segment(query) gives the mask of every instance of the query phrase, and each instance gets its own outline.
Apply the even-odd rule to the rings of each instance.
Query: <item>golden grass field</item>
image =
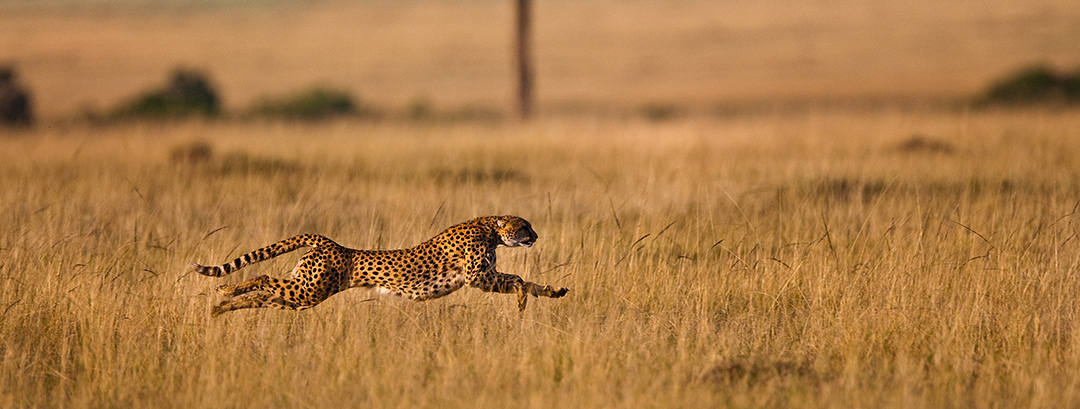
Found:
[[[532,122],[359,120],[301,123],[229,120],[99,125],[68,120],[87,107],[100,110],[163,81],[176,65],[195,65],[212,74],[231,110],[243,109],[255,98],[323,83],[345,86],[374,104],[400,110],[415,98],[430,98],[439,106],[501,106],[510,96],[509,2],[276,2],[268,6],[175,7],[65,6],[0,6],[0,61],[15,61],[44,119],[36,128],[0,133],[0,408],[327,408],[331,407],[742,408],[1080,408],[1080,109],[969,110],[932,102],[966,97],[1018,65],[1042,61],[1064,69],[1080,63],[1080,10],[1073,1],[907,1],[877,4],[844,0],[793,8],[791,1],[537,1],[536,27],[540,118]],[[467,289],[421,304],[358,289],[340,293],[308,311],[244,310],[210,318],[216,286],[266,274],[284,278],[301,253],[289,254],[218,279],[188,272],[190,263],[215,264],[298,233],[320,233],[352,248],[385,249],[416,245],[454,223],[489,214],[515,214],[529,219],[541,238],[533,248],[500,249],[500,269],[531,281],[571,288],[564,299],[536,299],[519,315],[515,297]],[[671,104],[689,111],[664,121],[649,121],[632,112],[647,104]],[[759,104],[757,109],[710,115],[717,105]],[[896,104],[859,105],[877,98]]]
[[[342,122],[319,125],[211,124],[39,130],[19,138],[0,139],[2,189],[0,224],[0,407],[716,407],[1072,407],[1080,404],[1080,277],[1079,112],[881,112],[856,114],[826,111],[802,114],[650,123],[630,121],[545,121],[528,125],[457,124],[439,126]],[[214,287],[266,273],[283,278],[298,256],[289,254],[218,280],[185,271],[189,262],[218,263],[293,234],[316,231],[354,248],[393,248],[414,245],[452,224],[480,215],[513,213],[531,219],[541,239],[530,249],[500,249],[501,270],[572,289],[562,300],[537,299],[519,316],[515,297],[465,289],[441,299],[419,303],[352,289],[306,311],[244,310],[210,319]],[[195,164],[169,159],[197,140],[210,141],[214,154]]]

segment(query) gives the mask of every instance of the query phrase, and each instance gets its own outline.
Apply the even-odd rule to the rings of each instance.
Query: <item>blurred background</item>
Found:
[[[622,112],[655,116],[691,112],[710,113],[794,104],[949,104],[986,93],[991,84],[1024,68],[1039,67],[1065,79],[1080,66],[1080,0],[903,0],[884,2],[859,0],[533,0],[533,52],[536,77],[535,101],[539,115]],[[265,108],[274,96],[303,94],[304,90],[330,90],[352,97],[352,103],[386,115],[420,116],[441,110],[499,117],[514,112],[514,2],[509,0],[383,0],[361,1],[243,0],[191,1],[169,0],[7,0],[0,4],[0,63],[14,68],[16,81],[31,92],[35,116],[43,121],[105,115],[168,83],[180,69],[201,74],[217,94],[222,112],[239,113]]]

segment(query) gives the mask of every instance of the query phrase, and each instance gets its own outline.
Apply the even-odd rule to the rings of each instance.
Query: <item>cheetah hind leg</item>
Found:
[[[310,308],[310,305],[300,305],[287,301],[280,297],[276,297],[273,293],[260,290],[245,293],[224,301],[218,305],[213,307],[211,311],[211,316],[216,317],[226,312],[240,309],[253,308],[277,307],[282,309],[299,310]]]
[[[238,296],[247,293],[258,290],[265,290],[265,286],[269,283],[270,277],[266,275],[264,275],[236,284],[228,284],[217,287],[217,291],[221,296],[228,297]]]
[[[267,301],[271,298],[272,294],[265,291],[255,291],[246,293],[224,301],[218,305],[213,307],[211,311],[211,316],[215,317],[229,311],[248,308],[259,308],[267,306]]]

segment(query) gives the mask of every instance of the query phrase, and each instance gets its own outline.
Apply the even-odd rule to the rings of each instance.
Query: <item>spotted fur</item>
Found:
[[[228,298],[211,310],[213,317],[235,309],[273,307],[300,310],[313,307],[333,294],[354,287],[374,287],[417,301],[442,297],[466,285],[490,292],[518,294],[518,308],[523,311],[529,295],[556,298],[564,296],[569,289],[540,285],[526,281],[516,275],[496,271],[496,249],[498,245],[530,247],[538,237],[529,222],[517,216],[489,216],[477,218],[454,226],[413,248],[394,250],[357,250],[344,247],[325,237],[313,234],[299,235],[242,255],[230,263],[219,266],[191,265],[192,269],[202,275],[218,277],[231,273],[245,266],[272,258],[306,246],[311,248],[300,260],[289,279],[278,279],[263,275],[238,284],[218,286],[218,293]]]

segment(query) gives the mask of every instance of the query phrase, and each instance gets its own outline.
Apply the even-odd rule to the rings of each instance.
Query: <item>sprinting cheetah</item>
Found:
[[[424,300],[442,297],[466,285],[493,292],[518,294],[518,309],[524,312],[528,295],[556,298],[564,296],[569,289],[540,285],[526,281],[516,275],[496,271],[496,249],[498,245],[531,247],[538,237],[527,220],[515,216],[489,216],[474,219],[451,227],[427,241],[413,248],[393,250],[357,250],[344,247],[321,235],[305,234],[296,236],[248,253],[227,264],[209,267],[193,263],[192,269],[202,275],[218,277],[231,273],[247,265],[266,260],[305,247],[311,247],[292,271],[292,278],[282,280],[263,275],[235,285],[218,286],[219,293],[229,298],[213,308],[211,314],[215,316],[235,309],[272,307],[300,310],[313,307],[333,294],[354,287],[376,287],[413,300]]]

